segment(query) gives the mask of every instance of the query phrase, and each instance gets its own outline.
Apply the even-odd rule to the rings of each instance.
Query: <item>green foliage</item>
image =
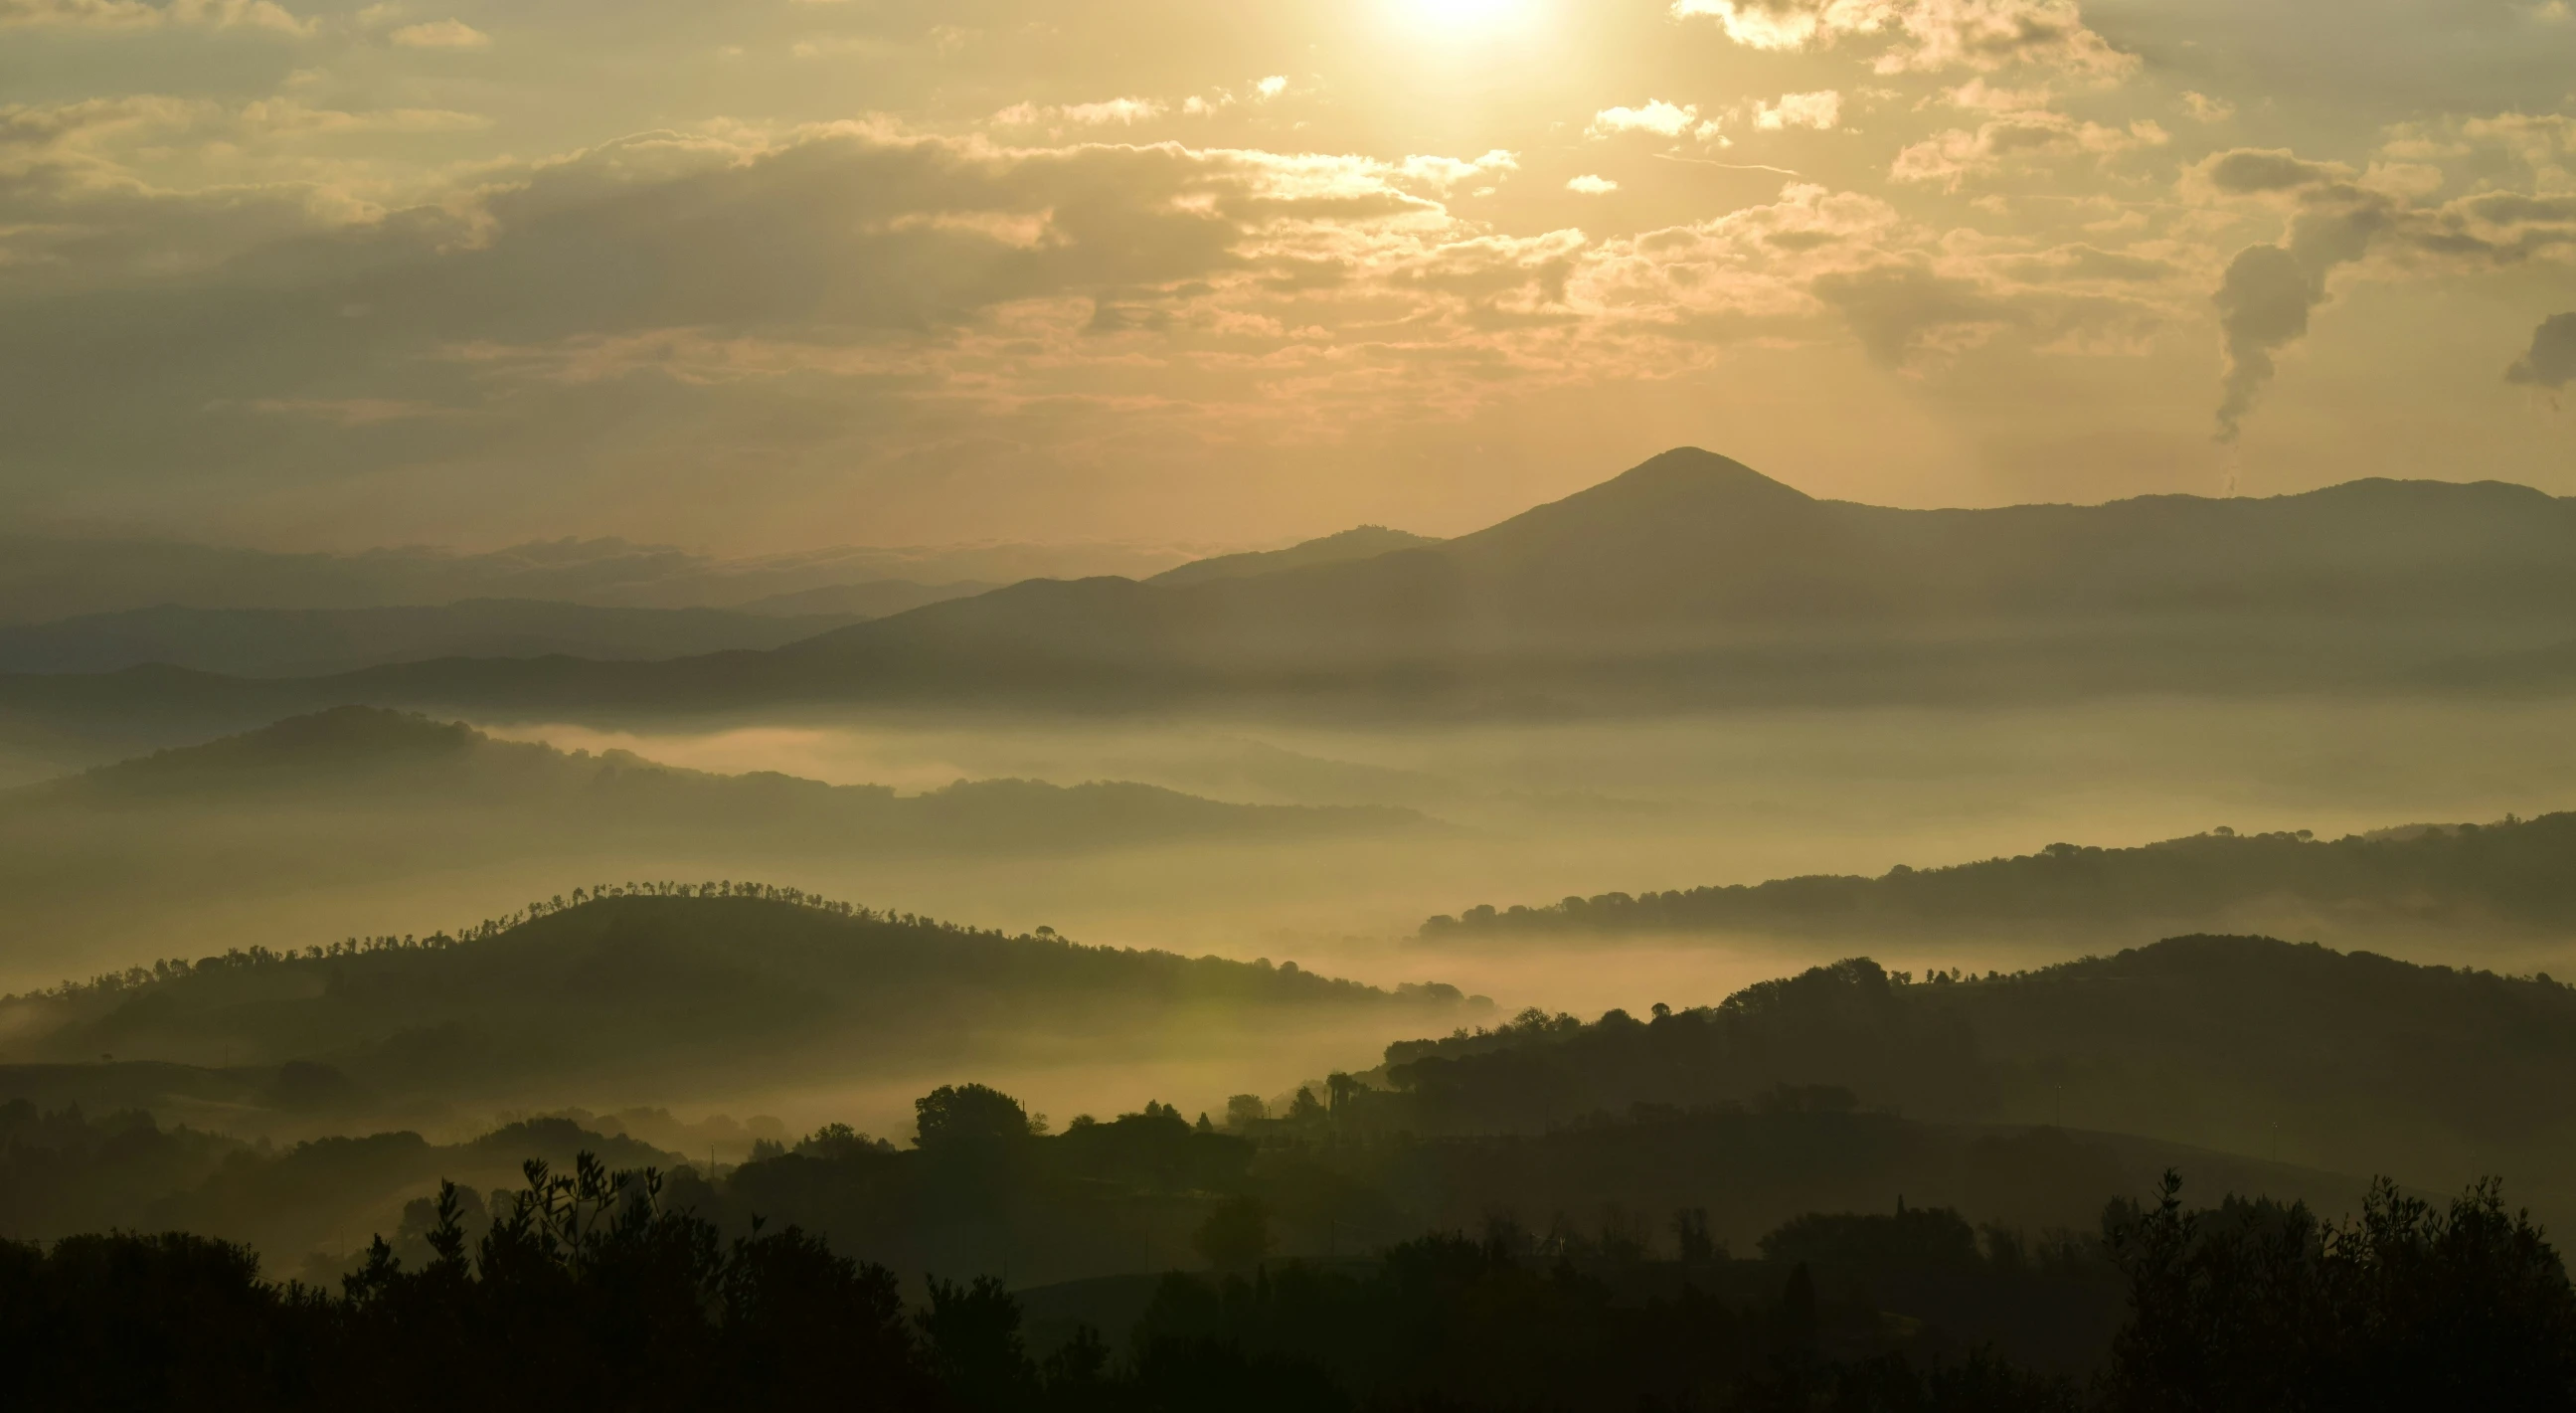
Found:
[[[916,1101],[917,1145],[926,1150],[983,1143],[1006,1142],[1032,1137],[1043,1130],[1018,1101],[988,1086],[970,1082],[964,1085],[942,1086]]]

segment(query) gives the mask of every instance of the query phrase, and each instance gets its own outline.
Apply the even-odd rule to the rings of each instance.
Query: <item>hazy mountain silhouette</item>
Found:
[[[1393,551],[1438,543],[1437,539],[1370,524],[1301,543],[1282,550],[1237,553],[1194,561],[1150,578],[1147,582],[1164,585],[1198,583],[1216,579],[1249,577],[1287,569],[1370,558]]]
[[[319,676],[390,663],[449,657],[516,658],[561,655],[603,660],[662,659],[733,649],[772,648],[873,616],[847,607],[798,613],[604,607],[532,600],[475,599],[445,605],[344,609],[198,609],[170,605],[0,628],[0,673],[106,673],[151,663],[242,677]],[[931,591],[890,597],[905,609],[936,598]]]
[[[380,548],[355,554],[289,553],[161,540],[66,538],[0,535],[0,623],[23,623],[152,607],[326,609],[445,604],[472,598],[515,598],[627,607],[726,607],[814,591],[901,580],[936,586],[961,581],[995,583],[1042,575],[1158,572],[1188,558],[1168,549],[1096,544],[884,548],[853,546],[728,558],[613,538],[537,541],[473,554],[416,546]],[[823,607],[792,612],[846,612]]]
[[[1638,933],[1678,934],[1759,931],[1854,937],[2015,936],[2056,940],[2183,925],[2239,925],[2268,918],[2297,920],[2308,933],[2420,933],[2464,942],[2473,937],[2560,938],[2576,925],[2576,812],[2488,824],[2407,826],[2327,841],[2297,831],[2242,836],[2227,829],[2135,847],[2109,849],[2058,843],[2032,854],[1920,869],[1901,865],[1878,877],[1820,875],[1640,894],[1608,893],[1539,906],[1483,904],[1424,924],[1423,936],[1454,941]]]
[[[1191,583],[1036,579],[825,633],[780,648],[640,664],[554,659],[414,662],[258,689],[214,680],[0,678],[0,711],[64,732],[149,731],[153,717],[225,722],[347,703],[541,711],[691,711],[851,701],[1142,706],[1195,697],[1355,698],[1376,702],[1637,710],[1722,702],[2014,700],[2093,693],[2398,688],[2435,659],[2561,641],[2576,631],[2576,507],[2523,486],[2372,480],[2262,501],[2160,496],[2102,505],[1925,511],[1818,501],[1719,455],[1687,448],[1475,534],[1362,558]]]
[[[1023,780],[966,781],[912,796],[881,786],[835,786],[774,773],[728,776],[665,767],[621,751],[590,755],[492,738],[465,726],[365,708],[345,708],[0,793],[0,891],[11,896],[11,948],[0,978],[77,969],[103,945],[132,946],[218,912],[236,930],[279,905],[332,890],[465,885],[541,867],[548,878],[651,861],[696,867],[717,859],[774,872],[851,859],[971,859],[990,864],[1186,843],[1260,843],[1373,835],[1433,828],[1422,816],[1399,809],[1230,805],[1135,783],[1049,784]]]
[[[737,605],[740,612],[774,615],[802,620],[815,616],[842,616],[855,619],[873,619],[956,598],[969,597],[1000,587],[994,583],[972,580],[935,584],[896,579],[835,585],[767,596]]]
[[[600,833],[753,828],[780,840],[809,828],[835,846],[1089,849],[1138,842],[1234,834],[1265,837],[1420,826],[1421,815],[1389,808],[1233,805],[1123,781],[1061,786],[1025,780],[960,781],[944,789],[906,796],[880,785],[835,786],[770,772],[728,776],[664,766],[626,752],[565,752],[541,743],[498,740],[468,726],[372,708],[349,706],[197,746],[172,750],[0,793],[0,818],[30,831],[68,826],[71,811],[99,811],[141,839],[158,807],[211,815],[270,803],[329,804],[425,812],[462,807],[535,812]]]

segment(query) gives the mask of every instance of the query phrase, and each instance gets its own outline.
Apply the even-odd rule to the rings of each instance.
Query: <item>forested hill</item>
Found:
[[[605,1093],[661,1100],[792,1078],[799,1085],[950,1067],[1031,1047],[1075,1046],[1097,1059],[1144,1050],[1191,1026],[1224,1028],[1243,1039],[1361,1009],[1384,1013],[1392,1030],[1465,1014],[1464,997],[1445,985],[1383,991],[1296,968],[1074,943],[1052,935],[1012,935],[834,904],[758,884],[712,883],[584,888],[518,915],[442,934],[168,961],[0,1003],[0,1061],[170,1062],[235,1069],[300,1062],[327,1070],[278,1100],[362,1113],[429,1095],[449,1104],[579,1102]]]
[[[1396,1120],[1427,1131],[1529,1130],[1641,1106],[1889,1107],[1918,1118],[2035,1122],[2130,1133],[2349,1172],[2386,1172],[2439,1185],[2490,1172],[2566,1173],[2576,1149],[2576,987],[2255,938],[2196,936],[2012,975],[1910,977],[1861,958],[1752,987],[1714,1006],[1637,1018],[1615,1011],[1592,1023],[1531,1012],[1499,1030],[1396,1045],[1386,1053]]]
[[[2576,922],[2576,813],[2484,825],[2417,826],[2325,841],[2303,832],[2239,835],[2225,830],[2131,848],[2098,848],[2059,843],[2033,854],[1926,869],[1898,866],[1880,877],[1813,876],[1640,894],[1610,893],[1543,906],[1478,907],[1428,920],[1421,932],[1428,938],[1513,937],[1595,932],[1724,932],[1757,929],[1855,936],[2096,926],[2171,931],[2182,925],[2301,921],[2325,930],[2435,925],[2477,929],[2562,929]]]

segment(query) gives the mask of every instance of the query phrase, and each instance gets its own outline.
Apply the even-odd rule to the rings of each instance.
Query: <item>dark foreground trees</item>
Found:
[[[2103,1244],[2128,1284],[2131,1310],[2108,1367],[2088,1384],[2029,1373],[1982,1352],[1928,1353],[1854,1288],[1810,1274],[1903,1256],[1908,1268],[1977,1261],[1947,1212],[1792,1223],[1772,1245],[1813,1256],[1736,1265],[1758,1280],[1722,1297],[1699,1285],[1724,1259],[1578,1264],[1502,1222],[1478,1238],[1432,1235],[1343,1266],[1255,1265],[1246,1273],[1167,1277],[1120,1346],[1087,1328],[1042,1354],[1028,1346],[1020,1304],[996,1281],[932,1282],[910,1312],[894,1276],[793,1229],[722,1242],[714,1225],[670,1206],[652,1173],[611,1173],[587,1155],[565,1176],[536,1164],[470,1252],[457,1192],[444,1192],[422,1262],[406,1267],[382,1241],[338,1293],[263,1283],[243,1248],[191,1236],[87,1235],[44,1248],[0,1242],[0,1358],[12,1407],[51,1409],[862,1409],[1016,1413],[1357,1413],[1360,1409],[1757,1413],[2231,1413],[2235,1410],[2529,1410],[2576,1408],[2576,1302],[2556,1252],[2487,1184],[2440,1210],[2382,1185],[2354,1222],[2322,1225],[2303,1208],[2232,1201],[2210,1212],[2186,1212],[2173,1179],[2156,1207],[2113,1206]]]
[[[2106,1402],[2118,1413],[2196,1413],[2474,1409],[2494,1413],[2576,1408],[2576,1297],[2559,1257],[2525,1215],[2507,1210],[2495,1181],[2478,1184],[2444,1209],[2377,1183],[2356,1220],[2324,1224],[2305,1208],[2231,1198],[2215,1211],[2187,1212],[2180,1203],[2178,1178],[2168,1173],[2156,1208],[2115,1207],[2106,1219],[2106,1241],[2131,1286],[2131,1317],[2115,1341]]]

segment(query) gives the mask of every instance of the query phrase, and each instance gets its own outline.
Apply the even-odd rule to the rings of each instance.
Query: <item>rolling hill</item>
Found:
[[[2412,826],[2322,841],[2304,831],[2248,835],[2222,830],[2130,848],[2101,848],[2058,843],[2032,854],[1922,869],[1901,865],[1880,876],[1809,876],[1738,885],[1567,898],[1551,905],[1479,906],[1425,923],[1425,939],[1459,941],[1654,934],[1782,933],[1850,938],[2023,937],[2056,939],[2192,925],[2239,925],[2250,919],[2295,920],[2311,930],[2360,936],[2404,932],[2536,938],[2576,933],[2576,813],[2488,824]]]
[[[2576,987],[2259,938],[2196,936],[2008,975],[1910,977],[1859,958],[1749,988],[1721,1004],[1637,1019],[1615,1012],[1592,1024],[1533,1012],[1494,1032],[1390,1047],[1384,1123],[1426,1132],[1540,1131],[1594,1114],[1654,1113],[1728,1104],[1795,1109],[1885,1108],[1920,1120],[2067,1124],[2350,1173],[2382,1173],[2440,1189],[2500,1171],[2561,1208],[2576,1209],[2576,1187],[2562,1177],[2576,1156],[2576,1093],[2563,1082],[2576,1064]]]
[[[0,1098],[62,1103],[61,1085],[85,1082],[95,1104],[115,1071],[134,1076],[130,1105],[241,1075],[250,1106],[325,1117],[584,1102],[662,1103],[943,1072],[1020,1053],[1072,1050],[1092,1060],[1157,1052],[1196,1032],[1235,1048],[1302,1027],[1339,1025],[1364,1012],[1396,1032],[1468,1016],[1465,997],[1443,985],[1385,991],[1284,966],[1074,943],[1051,935],[1013,935],[823,903],[792,891],[712,880],[702,885],[612,884],[444,934],[170,960],[0,1003]],[[283,1084],[279,1067],[308,1066],[299,1085]],[[105,1055],[114,1062],[63,1072],[64,1063]]]
[[[170,930],[221,930],[229,944],[321,922],[335,896],[348,916],[374,920],[388,907],[508,885],[512,897],[536,879],[649,869],[845,873],[850,860],[868,860],[886,875],[901,861],[968,860],[989,870],[1040,857],[1088,857],[1150,847],[1367,837],[1436,827],[1419,815],[1396,809],[1233,805],[1134,783],[1053,784],[1009,779],[970,781],[910,796],[882,786],[835,786],[778,774],[724,776],[665,767],[620,751],[597,756],[493,738],[466,726],[369,708],[341,708],[0,793],[0,891],[11,897],[11,950],[0,962],[0,985],[83,969]]]

